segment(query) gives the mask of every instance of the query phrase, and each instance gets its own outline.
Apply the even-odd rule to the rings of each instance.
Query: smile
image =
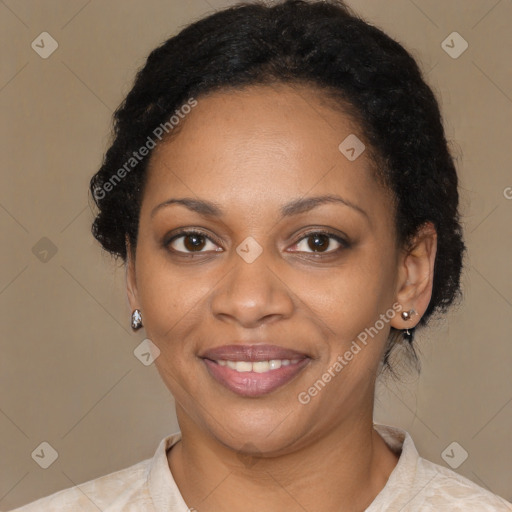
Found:
[[[266,344],[258,344],[237,343],[208,349],[200,354],[201,358],[205,365],[210,377],[225,388],[242,397],[258,397],[268,394],[290,382],[307,366],[311,359],[306,353],[276,345]]]
[[[284,360],[276,359],[272,359],[272,360],[252,362],[248,361],[215,360],[215,362],[221,366],[226,366],[240,373],[250,372],[263,373],[276,370],[284,366],[293,365],[299,362],[299,359],[282,359]]]

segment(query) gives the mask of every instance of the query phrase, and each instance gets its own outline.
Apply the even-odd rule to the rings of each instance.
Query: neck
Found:
[[[372,417],[360,417],[356,420],[347,421],[290,453],[274,457],[263,457],[238,454],[201,430],[178,408],[182,438],[169,452],[168,457],[170,469],[184,499],[188,506],[202,512],[225,510],[266,511],[270,512],[286,510],[290,512],[309,510],[336,511],[364,511],[383,488],[398,459],[373,428]]]

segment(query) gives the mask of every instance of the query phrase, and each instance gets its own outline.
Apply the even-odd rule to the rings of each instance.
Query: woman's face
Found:
[[[235,450],[250,441],[261,452],[275,453],[294,449],[340,426],[372,415],[374,382],[390,327],[401,279],[401,250],[397,247],[391,196],[372,176],[367,150],[353,160],[362,146],[340,150],[340,143],[352,134],[363,140],[365,135],[342,114],[321,101],[315,90],[281,85],[277,87],[251,87],[242,91],[216,93],[197,99],[198,104],[186,118],[176,139],[157,147],[152,155],[140,215],[139,234],[135,257],[127,268],[131,306],[140,308],[148,338],[161,350],[155,365],[175,398],[181,427],[192,425]],[[200,232],[184,235],[182,231]]]

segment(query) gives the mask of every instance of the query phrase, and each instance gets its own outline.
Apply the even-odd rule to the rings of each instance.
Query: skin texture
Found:
[[[198,104],[186,118],[177,136],[154,150],[150,163],[141,209],[138,242],[127,263],[127,287],[131,307],[140,309],[147,335],[162,352],[154,363],[175,399],[182,440],[168,454],[169,466],[187,504],[201,512],[244,510],[249,511],[364,510],[381,490],[398,460],[372,428],[374,387],[390,326],[401,329],[416,325],[430,302],[436,243],[435,229],[427,224],[407,251],[396,243],[393,205],[390,193],[374,179],[367,151],[351,163],[337,148],[351,132],[366,140],[355,123],[322,100],[321,93],[305,86],[252,86],[239,91],[217,92],[198,98]],[[269,343],[304,352],[311,360],[293,380],[268,394],[255,398],[240,397],[213,380],[199,354],[212,347],[233,344]],[[305,406],[296,396],[310,387],[349,348],[352,341],[395,304],[419,313],[406,323],[398,314]],[[336,194],[355,207],[331,201],[290,217],[280,218],[280,208],[291,200]],[[178,204],[155,208],[170,199],[184,197],[213,201],[224,211],[222,217],[205,216]],[[165,245],[180,228],[196,228],[209,237],[197,251],[185,236]],[[262,254],[252,263],[245,262],[235,250],[249,236],[262,247]],[[304,233],[324,229],[347,240],[343,246],[332,237],[320,240],[325,244],[315,251],[314,241]]]

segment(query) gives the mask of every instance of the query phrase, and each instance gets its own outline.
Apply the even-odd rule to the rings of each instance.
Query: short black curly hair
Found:
[[[444,312],[460,294],[460,278],[465,247],[458,212],[458,178],[445,136],[439,107],[433,92],[425,82],[416,61],[399,43],[355,14],[340,0],[315,1],[285,0],[270,5],[266,2],[241,3],[210,15],[193,23],[152,51],[136,78],[133,87],[114,115],[113,141],[105,156],[101,167],[91,180],[90,189],[98,210],[91,230],[106,251],[127,261],[126,238],[134,248],[137,241],[138,222],[147,166],[151,153],[150,141],[154,141],[156,128],[165,126],[170,135],[177,132],[169,121],[172,115],[182,117],[182,111],[192,98],[219,90],[283,83],[307,84],[320,89],[350,112],[365,136],[376,167],[395,200],[395,218],[399,244],[406,244],[425,222],[432,222],[437,232],[438,241],[432,297],[419,325],[425,324],[434,312]],[[400,333],[393,328],[383,362],[388,363],[391,350]],[[415,358],[411,335],[407,340]]]

